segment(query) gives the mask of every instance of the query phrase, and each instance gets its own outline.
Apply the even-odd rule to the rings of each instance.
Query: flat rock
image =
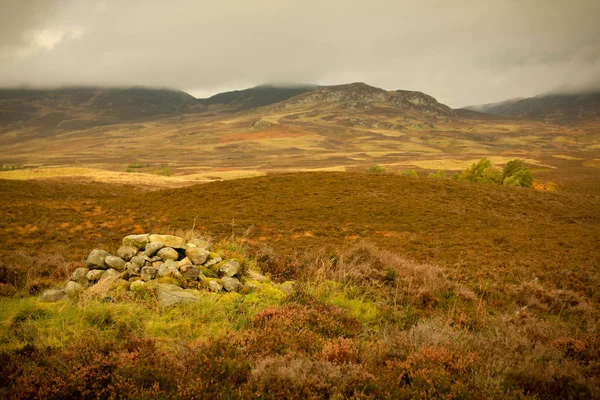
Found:
[[[207,260],[210,254],[209,250],[205,248],[195,247],[188,247],[185,252],[187,258],[189,258],[194,265],[200,265],[204,264]]]
[[[105,262],[105,258],[111,255],[110,253],[104,250],[98,249],[94,249],[89,255],[86,261],[86,267],[89,269],[109,269]]]
[[[238,279],[231,277],[225,276],[221,278],[221,284],[223,285],[224,289],[230,292],[238,292],[242,290],[243,286]]]
[[[47,289],[49,290],[45,290],[39,298],[39,301],[44,302],[56,302],[61,300],[66,297],[65,296],[65,290],[61,289]]]
[[[123,260],[128,261],[137,254],[138,250],[136,247],[128,246],[121,246],[117,251],[117,256],[118,256],[123,259]]]
[[[149,236],[149,242],[152,243],[157,243],[155,242],[163,243],[165,247],[170,247],[175,249],[179,249],[186,250],[187,241],[180,237],[172,235],[163,235],[153,234]]]
[[[139,234],[137,235],[129,235],[123,238],[123,246],[129,246],[134,247],[139,250],[144,250],[147,243],[149,243],[149,236],[151,235],[145,234]]]
[[[105,270],[93,269],[95,270],[91,270],[87,273],[86,278],[90,281],[99,281],[104,273],[106,272]]]
[[[240,272],[240,265],[238,261],[236,260],[229,260],[219,267],[219,275],[222,276],[232,277],[236,275]]]
[[[146,244],[145,249],[143,253],[148,257],[153,257],[158,251],[164,247],[165,247],[163,243],[161,242],[154,242]]]
[[[110,267],[119,271],[121,271],[125,269],[125,267],[126,261],[120,257],[112,256],[113,255],[105,257],[105,261],[106,265]]]
[[[174,248],[170,247],[165,247],[159,250],[157,255],[162,259],[166,261],[167,260],[176,260],[179,258],[179,254]]]
[[[168,307],[183,303],[190,303],[197,302],[198,298],[192,294],[175,285],[169,284],[158,284],[158,293],[157,295],[159,303],[164,307]]]

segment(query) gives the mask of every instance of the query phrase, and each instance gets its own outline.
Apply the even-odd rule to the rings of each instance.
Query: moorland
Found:
[[[419,92],[388,92],[362,84],[329,87],[255,88],[200,101],[172,91],[88,89],[30,92],[4,91],[0,97],[2,161],[5,171],[0,172],[0,396],[10,398],[442,398],[597,398],[600,394],[600,337],[598,331],[600,292],[600,121],[591,113],[574,114],[572,104],[563,115],[554,105],[550,114],[492,115],[465,109],[454,110]],[[94,247],[115,252],[124,234],[158,232],[210,238],[221,252],[259,269],[276,283],[294,280],[296,292],[285,296],[275,289],[256,296],[199,297],[199,303],[166,309],[159,306],[153,293],[108,295],[117,302],[86,296],[56,303],[41,303],[37,299],[42,290],[64,283]],[[534,188],[465,182],[448,178],[485,156],[500,168],[511,159],[521,159],[534,175]],[[428,177],[442,169],[448,179]]]

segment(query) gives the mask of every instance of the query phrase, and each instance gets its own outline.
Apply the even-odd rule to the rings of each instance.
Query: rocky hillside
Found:
[[[496,115],[519,116],[561,122],[570,122],[592,120],[600,118],[600,92],[592,92],[594,93],[576,94],[554,94],[544,95],[528,98],[511,99],[506,101],[465,107],[465,109]]]

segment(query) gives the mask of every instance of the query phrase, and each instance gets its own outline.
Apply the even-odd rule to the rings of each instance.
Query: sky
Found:
[[[170,87],[184,90],[197,97],[207,97],[219,92],[250,87],[266,83],[324,85],[362,82],[388,90],[404,89],[421,91],[454,108],[556,91],[574,91],[600,89],[600,0],[367,0],[167,0],[0,0],[0,86],[56,87],[73,85]]]

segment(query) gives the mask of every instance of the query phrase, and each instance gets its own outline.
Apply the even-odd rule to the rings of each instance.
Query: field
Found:
[[[213,171],[211,182],[195,185],[190,170],[174,168],[173,176],[118,172],[110,179],[84,171],[49,174],[43,179],[24,180],[33,170],[8,171],[0,184],[0,277],[2,294],[0,317],[1,398],[106,398],[115,393],[127,398],[532,398],[596,398],[600,396],[600,339],[598,331],[600,292],[600,174],[585,152],[528,157],[537,182],[554,184],[549,191],[425,178],[428,169],[461,169],[467,161],[443,159],[414,178],[391,173],[376,175],[359,172],[262,172],[263,176],[229,180]],[[66,279],[94,247],[114,251],[125,234],[145,232],[185,232],[209,236],[234,255],[251,260],[276,282],[296,280],[297,290],[291,295],[205,297],[199,305],[161,309],[151,295],[106,304],[95,298],[56,304],[37,303],[35,297],[40,291]],[[415,167],[411,165],[386,165],[389,171]],[[133,166],[151,172],[153,166]]]

